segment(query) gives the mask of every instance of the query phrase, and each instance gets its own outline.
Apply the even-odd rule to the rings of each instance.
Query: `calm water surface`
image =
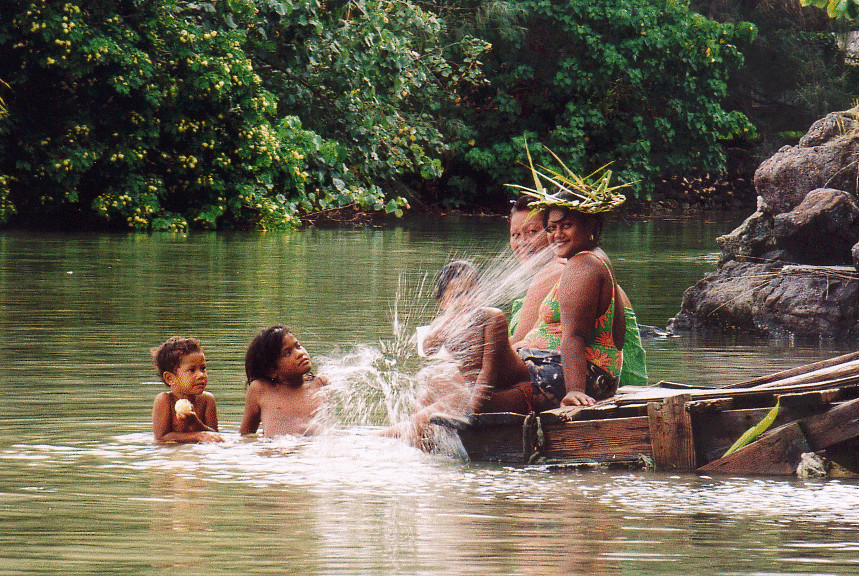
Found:
[[[0,574],[332,574],[355,575],[444,574],[723,574],[728,575],[859,574],[859,482],[709,477],[616,471],[594,472],[467,463],[453,440],[432,456],[375,435],[389,420],[407,412],[419,363],[408,336],[436,313],[428,283],[443,262],[464,256],[478,261],[510,293],[512,285],[503,273],[506,225],[501,219],[449,219],[441,221],[404,221],[374,230],[312,230],[286,234],[96,235],[65,236],[4,233],[0,243]],[[316,439],[243,440],[236,435],[244,394],[242,357],[249,341],[258,329],[275,321],[291,324],[313,356],[317,371],[333,378],[330,431]],[[661,326],[678,310],[682,291],[717,265],[715,237],[739,224],[741,216],[611,222],[603,241],[643,323]],[[152,447],[149,410],[159,390],[147,350],[175,333],[198,336],[206,349],[225,445]],[[704,340],[687,337],[646,342],[650,378],[714,385],[734,382],[845,352],[838,344],[766,343],[736,336]]]

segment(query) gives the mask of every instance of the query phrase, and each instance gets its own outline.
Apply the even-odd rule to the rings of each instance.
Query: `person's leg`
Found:
[[[532,404],[533,396],[530,382],[524,382],[505,390],[493,392],[490,396],[488,401],[481,410],[481,412],[510,412],[522,414],[529,414],[532,410]]]

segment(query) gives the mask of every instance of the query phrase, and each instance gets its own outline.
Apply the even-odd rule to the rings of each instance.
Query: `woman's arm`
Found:
[[[586,394],[586,380],[587,370],[585,348],[599,314],[600,296],[602,292],[604,278],[602,265],[597,259],[583,255],[569,260],[563,273],[558,294],[561,315],[562,333],[560,352],[567,395],[561,400],[561,405],[593,405],[595,400]]]
[[[259,401],[260,393],[260,383],[255,380],[249,384],[246,394],[244,413],[243,418],[238,431],[240,435],[256,433],[259,427],[261,419],[261,409]]]

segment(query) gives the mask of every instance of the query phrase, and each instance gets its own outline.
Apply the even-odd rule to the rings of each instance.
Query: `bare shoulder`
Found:
[[[579,253],[570,258],[562,271],[564,278],[566,279],[583,274],[592,275],[596,274],[601,275],[605,273],[604,260],[599,256],[592,253]]]
[[[485,317],[487,321],[493,321],[504,320],[506,323],[506,317],[503,311],[498,308],[492,307],[484,307],[483,310]]]
[[[270,385],[260,380],[256,379],[250,382],[247,387],[246,392],[246,399],[250,399],[259,398],[265,391]]]
[[[565,269],[566,262],[556,259],[551,261],[539,269],[535,275],[535,280],[539,282],[544,282],[557,281]]]
[[[323,375],[317,375],[308,383],[314,388],[321,388],[330,385],[330,380],[327,376]]]
[[[155,406],[165,405],[170,403],[170,392],[166,391],[162,391],[155,396],[153,404]]]
[[[200,395],[200,397],[206,405],[207,404],[214,404],[216,403],[214,395],[211,392],[207,391],[203,391]]]
[[[502,310],[494,307],[486,307],[483,309],[485,316],[485,325],[490,326],[497,326],[503,328],[506,332],[508,325],[508,321],[506,316]]]

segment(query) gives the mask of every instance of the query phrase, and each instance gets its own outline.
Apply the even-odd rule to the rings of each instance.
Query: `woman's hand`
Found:
[[[576,390],[568,391],[566,395],[561,401],[561,406],[590,406],[596,403],[594,399],[583,392]]]

